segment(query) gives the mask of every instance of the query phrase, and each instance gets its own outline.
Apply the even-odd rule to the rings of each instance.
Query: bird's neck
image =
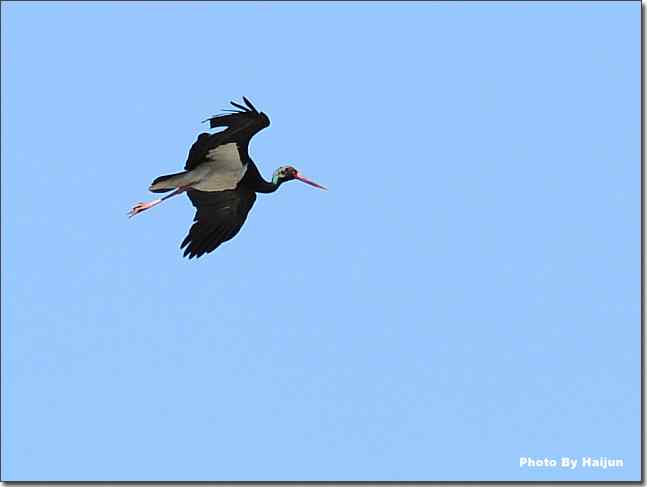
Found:
[[[258,180],[254,189],[257,193],[273,193],[278,189],[282,182],[273,183],[275,182],[268,182],[261,178],[259,182]]]
[[[247,169],[243,180],[249,188],[258,193],[272,193],[276,191],[281,184],[281,181],[273,182],[267,181],[262,177],[255,164],[250,160],[247,165]]]

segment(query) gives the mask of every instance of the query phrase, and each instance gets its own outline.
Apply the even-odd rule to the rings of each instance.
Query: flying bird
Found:
[[[222,131],[214,133],[201,133],[190,149],[183,172],[157,177],[148,188],[153,193],[173,192],[161,198],[135,205],[128,214],[130,218],[176,195],[186,193],[196,210],[194,222],[180,247],[189,258],[198,257],[213,251],[224,242],[233,238],[240,230],[256,199],[256,193],[273,193],[285,182],[296,179],[320,189],[327,188],[302,176],[298,170],[288,165],[279,167],[273,174],[271,182],[265,181],[249,155],[249,142],[254,135],[271,124],[267,114],[258,111],[247,98],[243,97],[244,105],[231,101],[236,110],[228,110],[226,114],[213,116],[203,122],[210,122],[210,128],[225,127]]]

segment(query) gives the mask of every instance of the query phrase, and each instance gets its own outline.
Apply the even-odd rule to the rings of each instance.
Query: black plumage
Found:
[[[205,120],[210,122],[210,128],[227,127],[223,131],[212,134],[202,132],[190,149],[185,166],[185,170],[193,169],[203,162],[209,150],[213,149],[218,146],[233,142],[237,143],[241,158],[249,159],[248,145],[251,139],[255,134],[270,125],[269,117],[265,114],[258,112],[247,98],[242,99],[249,105],[248,109],[232,101],[231,104],[242,109],[231,114],[214,116]]]
[[[190,258],[199,257],[216,249],[219,245],[235,236],[241,228],[256,199],[256,193],[243,183],[237,189],[217,192],[206,192],[195,190],[189,190],[187,194],[193,205],[197,209],[194,219],[194,223],[190,229],[188,234],[181,244],[181,248],[185,248],[184,255]]]
[[[270,193],[276,191],[282,183],[296,178],[320,189],[326,189],[300,175],[293,166],[283,166],[276,170],[271,182],[265,181],[249,155],[249,142],[256,133],[270,125],[270,119],[263,113],[258,111],[247,98],[243,97],[245,106],[235,102],[230,103],[237,109],[226,114],[214,116],[208,119],[211,128],[226,127],[222,131],[214,133],[200,133],[189,151],[184,172],[162,176],[155,179],[149,189],[154,192],[176,191],[160,199],[134,206],[129,215],[133,216],[160,203],[174,195],[186,192],[196,211],[193,224],[181,244],[185,257],[199,257],[214,250],[224,242],[234,237],[240,230],[256,199],[256,193]]]

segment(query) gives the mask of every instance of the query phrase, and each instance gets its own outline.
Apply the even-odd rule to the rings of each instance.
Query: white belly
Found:
[[[195,189],[203,191],[221,191],[235,188],[246,172],[247,166],[241,161],[236,143],[229,143],[213,149],[207,154],[205,162],[201,164],[191,172],[191,179],[197,179],[197,182],[190,185]]]

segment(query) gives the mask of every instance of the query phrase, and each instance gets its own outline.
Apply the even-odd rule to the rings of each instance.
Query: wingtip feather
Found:
[[[247,112],[249,109],[244,106],[237,103],[233,101],[230,101],[230,104],[235,107]]]
[[[243,95],[243,100],[248,107],[255,113],[258,113],[257,109],[254,106],[249,99],[244,96]]]

